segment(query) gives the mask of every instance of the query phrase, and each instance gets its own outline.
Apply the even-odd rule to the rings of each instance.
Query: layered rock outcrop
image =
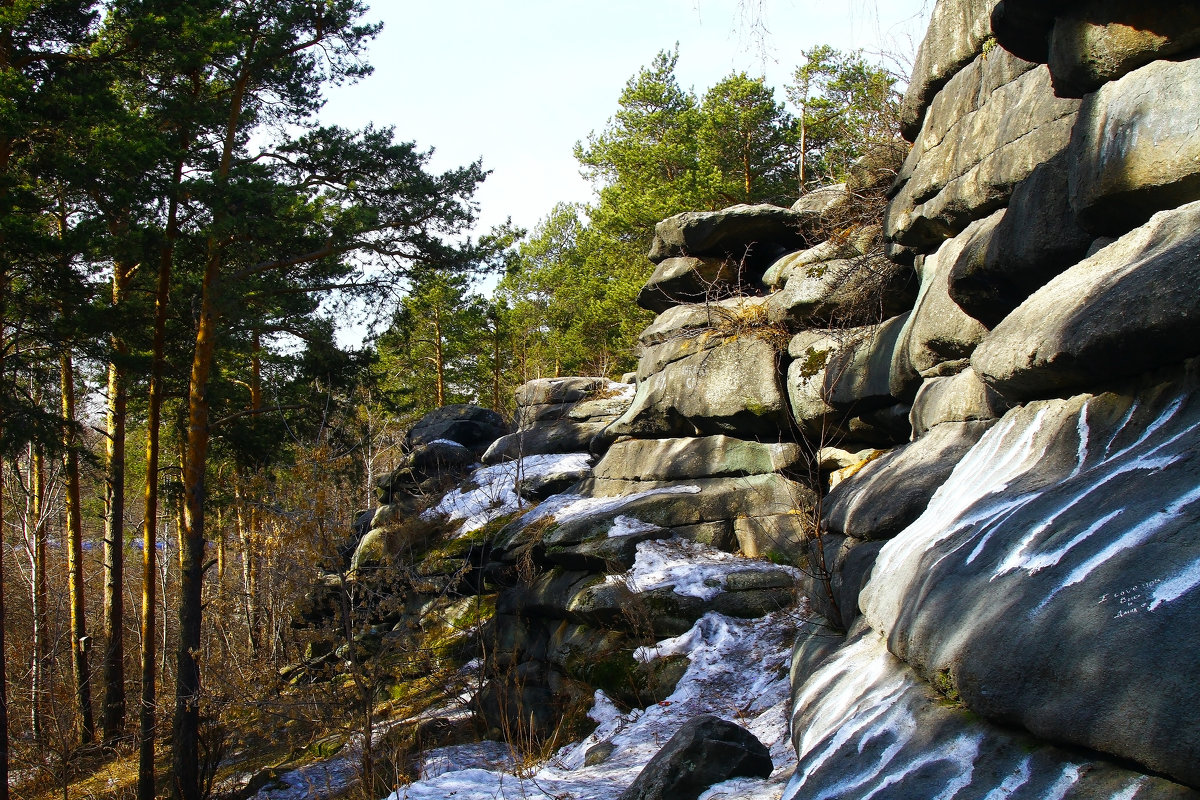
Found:
[[[534,382],[520,391],[516,430],[487,449],[429,441],[380,487],[388,504],[431,477],[421,457],[462,470],[473,453],[495,469],[550,470],[539,458],[563,458],[557,483],[534,486],[514,475],[511,519],[490,532],[480,580],[498,590],[489,685],[479,698],[483,715],[495,725],[519,713],[546,727],[598,687],[630,704],[648,704],[679,679],[678,663],[631,658],[638,643],[684,633],[708,613],[755,619],[799,599],[805,619],[792,652],[791,733],[798,764],[783,797],[796,798],[1197,798],[1200,787],[1200,726],[1195,717],[1200,669],[1200,309],[1200,183],[1197,153],[1200,17],[1177,4],[1123,0],[939,0],[903,104],[907,160],[883,159],[895,175],[881,224],[843,224],[852,186],[827,187],[787,209],[761,205],[679,215],[659,224],[650,257],[657,266],[638,301],[659,316],[641,335],[636,385],[622,388],[593,378]],[[493,474],[479,471],[442,511],[467,514],[465,497]]]
[[[826,637],[801,635],[793,660],[793,736],[801,762],[785,797],[911,797],[1195,797],[1200,729],[1189,713],[1197,668],[1193,593],[1200,588],[1200,473],[1196,465],[1195,362],[1200,349],[1190,272],[1197,262],[1193,148],[1200,107],[1183,99],[1196,86],[1190,43],[1200,30],[1191,11],[1123,1],[961,3],[942,0],[924,48],[946,53],[948,67],[915,76],[904,107],[914,149],[894,187],[884,226],[891,253],[916,261],[923,290],[901,336],[910,366],[921,376],[911,414],[914,441],[875,459],[839,484],[825,500],[825,535],[876,548],[870,576],[841,621],[855,620],[844,644],[831,650]],[[907,366],[892,371],[895,390],[911,385]],[[859,584],[863,568],[853,564],[842,583]]]

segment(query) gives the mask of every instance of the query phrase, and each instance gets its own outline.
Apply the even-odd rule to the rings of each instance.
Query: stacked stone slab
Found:
[[[628,408],[631,387],[601,378],[577,377],[534,379],[520,387],[515,394],[516,409],[514,415],[517,431],[496,440],[482,456],[483,464],[494,464],[533,455],[580,452],[588,452],[594,438]]]
[[[920,278],[919,294],[895,338],[889,391],[911,405],[912,441],[871,457],[829,492],[823,503],[822,552],[830,571],[826,602],[813,604],[834,618],[798,640],[793,665],[793,737],[801,762],[785,798],[902,796],[1009,797],[1195,797],[1200,786],[1200,724],[1194,718],[1197,633],[1200,624],[1200,461],[1196,448],[1200,309],[1195,293],[1200,235],[1200,158],[1197,153],[1200,15],[1185,4],[1111,0],[939,0],[903,106],[904,133],[915,144],[892,189],[883,232],[892,258],[912,262]],[[792,347],[794,363],[834,344],[810,331]],[[830,645],[829,624],[852,629],[842,646]]]
[[[683,667],[677,660],[640,666],[632,657],[635,648],[657,638],[681,634],[709,610],[742,617],[758,617],[795,602],[795,576],[789,570],[758,562],[732,566],[714,597],[706,599],[680,594],[670,586],[642,592],[612,579],[635,564],[641,544],[670,540],[686,550],[695,543],[730,550],[753,528],[735,520],[762,518],[764,508],[777,513],[794,507],[791,483],[778,474],[799,461],[796,445],[768,444],[715,435],[700,438],[644,439],[597,437],[589,446],[601,459],[577,485],[548,497],[502,529],[490,544],[489,583],[501,587],[491,631],[490,681],[478,701],[485,721],[501,730],[508,723],[532,724],[540,731],[553,730],[564,708],[583,701],[598,687],[624,702],[644,705],[669,694]],[[598,379],[567,378],[532,382],[517,390],[519,431],[497,441],[484,458],[523,457],[567,446],[586,451],[597,427],[603,427],[630,406],[633,388]],[[772,518],[776,535],[786,536],[785,527]],[[563,433],[565,424],[576,427],[576,433]],[[523,450],[507,443],[521,440]]]

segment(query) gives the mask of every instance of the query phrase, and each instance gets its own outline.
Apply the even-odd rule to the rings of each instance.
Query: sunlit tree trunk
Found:
[[[44,455],[40,448],[31,444],[29,449],[31,493],[32,497],[31,514],[33,521],[31,545],[33,550],[31,584],[32,648],[31,681],[31,729],[36,742],[44,741],[44,724],[46,688],[46,672],[48,663],[47,620],[47,585],[46,566],[47,544],[47,510],[46,481]]]
[[[124,359],[128,352],[128,346],[119,332],[110,336],[113,357],[108,366],[108,392],[105,503],[106,511],[104,545],[104,625],[105,647],[102,671],[102,679],[105,689],[102,713],[102,737],[105,744],[112,744],[123,734],[126,708],[123,637],[124,623],[124,532],[125,456],[127,391]],[[120,308],[133,275],[135,266],[119,261],[114,266],[112,281],[112,308]]]
[[[85,744],[93,741],[95,735],[88,661],[88,639],[86,631],[85,595],[83,569],[81,503],[77,444],[75,434],[75,393],[72,357],[69,351],[65,351],[60,357],[62,420],[64,428],[66,528],[68,551],[68,586],[70,609],[71,647],[76,706],[80,724],[80,739]]]
[[[196,657],[200,649],[205,536],[205,471],[210,440],[210,409],[208,393],[216,346],[218,321],[215,294],[223,260],[222,245],[214,235],[207,242],[198,321],[188,391],[188,422],[183,474],[184,508],[184,535],[181,550],[181,576],[173,753],[173,789],[179,800],[202,800],[199,777],[200,667]],[[220,164],[214,177],[218,186],[225,184],[230,174],[234,147],[241,127],[240,118],[249,82],[249,51],[243,69],[231,90],[229,117],[227,121]],[[228,221],[228,212],[221,211],[214,221],[214,229],[221,230]]]
[[[139,712],[139,751],[137,800],[155,800],[155,740],[157,720],[156,708],[155,619],[156,607],[159,444],[162,398],[162,377],[171,270],[173,260],[178,210],[177,196],[182,176],[182,161],[176,161],[174,168],[164,241],[160,251],[156,291],[147,418],[146,469],[144,494],[143,549],[143,587],[141,611],[142,640],[141,667],[141,700]]]

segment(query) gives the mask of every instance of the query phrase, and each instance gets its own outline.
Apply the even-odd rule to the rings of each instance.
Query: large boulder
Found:
[[[1056,90],[1060,95],[1079,97],[1150,62],[1187,54],[1200,44],[1200,9],[1193,4],[1167,0],[1091,0],[1056,17],[1050,39],[1048,59]]]
[[[861,330],[862,335],[846,342],[830,357],[825,370],[824,399],[835,408],[859,414],[895,404],[898,400],[891,392],[892,372],[900,337],[908,321],[907,312]]]
[[[795,328],[801,326],[847,327],[863,324],[879,317],[880,312],[889,317],[911,308],[916,292],[916,284],[911,270],[879,255],[820,262],[804,262],[803,255],[780,268],[780,275],[785,281],[783,289],[769,296],[767,304],[768,320],[774,324],[784,324]]]
[[[956,73],[969,63],[982,51],[984,43],[990,33],[990,14],[997,0],[939,0],[934,7],[927,33],[918,50],[907,89],[901,105],[900,117],[902,134],[910,141],[914,141],[920,131],[928,106],[938,91]]]
[[[566,420],[540,424],[523,431],[507,435],[495,441],[482,458],[482,462],[489,465],[518,459],[532,455],[587,452],[593,439],[605,429],[606,422],[578,422]]]
[[[649,255],[650,260],[657,263],[673,257],[686,256],[728,258],[739,264],[757,264],[764,268],[781,253],[807,246],[809,234],[806,229],[820,216],[819,212],[798,212],[772,205],[742,205],[711,212],[686,212],[667,218],[656,225]]]
[[[474,405],[456,404],[441,407],[428,413],[419,420],[406,435],[406,444],[410,449],[439,440],[446,440],[457,443],[471,450],[477,455],[482,454],[495,440],[510,431],[502,418],[497,412]]]
[[[592,377],[573,377],[568,377],[535,379],[527,382],[518,388],[513,396],[517,406],[528,406],[554,404],[573,403],[588,399],[601,392],[620,391],[621,386],[604,378]]]
[[[854,332],[812,330],[799,332],[790,340],[788,353],[792,360],[788,366],[786,383],[792,419],[800,435],[812,445],[814,450],[831,445],[838,441],[843,433],[842,424],[844,416],[835,410],[828,401],[826,385],[827,365]]]
[[[920,437],[932,428],[943,423],[989,420],[997,419],[1007,411],[1009,406],[997,392],[981,380],[973,368],[969,367],[962,372],[951,376],[935,377],[925,380],[913,401],[910,413],[910,420],[913,437]]]
[[[1050,35],[1056,16],[1074,5],[1075,0],[1000,0],[992,11],[991,28],[999,44],[1005,49],[1024,59],[1035,62],[1044,63],[1048,60]]]
[[[1082,225],[1097,234],[1119,235],[1147,221],[1153,213],[1200,199],[1200,138],[1194,134],[1200,123],[1200,59],[1176,63],[1157,61],[1106,85],[1085,99],[1071,142],[1070,187],[1072,202]]]
[[[1059,275],[1025,301],[989,334],[971,359],[978,376],[1011,401],[1053,396],[1110,384],[1111,380],[1144,372],[1200,353],[1200,297],[1194,289],[1200,282],[1200,262],[1194,257],[1200,244],[1200,201],[1155,215],[1151,221]]]
[[[639,342],[645,346],[651,346],[686,337],[692,337],[703,332],[719,333],[736,331],[749,326],[765,322],[767,315],[765,307],[768,298],[739,296],[709,303],[677,305],[665,310],[639,335]]]
[[[1200,686],[1195,679],[1200,638],[1200,512],[1200,451],[1194,445],[1200,422],[1200,377],[1194,364],[1183,374],[1158,386],[1129,386],[1110,394],[1033,402],[1009,412],[964,456],[917,520],[885,545],[860,600],[866,619],[887,638],[889,649],[924,675],[937,676],[975,713],[1024,728],[1042,738],[1102,752],[1189,785],[1200,786],[1200,729],[1191,710],[1200,705]]]
[[[786,424],[787,412],[778,366],[779,355],[772,342],[749,331],[743,335],[731,338],[703,351],[684,356],[667,364],[656,375],[640,376],[637,390],[629,410],[609,427],[607,436],[668,437],[701,433],[734,435],[741,438],[776,437]]]
[[[611,384],[605,393],[612,392],[611,396],[573,402],[518,406],[515,415],[519,431],[528,430],[542,424],[567,421],[582,422],[611,422],[627,410],[633,396],[633,388],[627,384]]]
[[[798,434],[816,450],[849,440],[866,444],[887,445],[908,438],[907,409],[897,416],[890,409],[899,408],[893,386],[901,386],[910,397],[920,379],[907,360],[907,351],[898,345],[906,325],[905,314],[880,324],[846,329],[801,331],[790,340],[788,351],[791,362],[788,366],[786,384],[792,421]]]
[[[647,310],[661,312],[679,303],[693,303],[721,299],[736,289],[740,276],[739,264],[724,258],[699,258],[688,256],[680,256],[667,259],[659,263],[651,276],[639,292],[637,299],[638,306]]]
[[[949,295],[964,311],[987,326],[994,326],[1031,294],[1060,272],[1085,257],[1094,237],[1079,225],[1070,202],[1068,187],[1068,154],[1064,152],[1038,167],[1014,189],[1008,209],[1000,213],[988,239],[972,258],[962,258],[956,262],[949,277]]]
[[[686,721],[650,761],[630,786],[620,796],[619,800],[694,800],[712,785],[737,777],[768,778],[774,769],[769,750],[752,734],[741,726],[712,715],[702,715]]]
[[[953,797],[957,800],[1021,800],[1119,798],[1190,800],[1198,794],[1185,787],[1107,761],[1093,753],[1063,750],[985,721],[956,706],[954,696],[941,696],[912,669],[889,653],[883,638],[863,624],[852,628],[843,646],[826,655],[837,638],[826,628],[811,626],[801,632],[794,660],[791,732],[799,761],[784,800]],[[938,690],[946,692],[942,678],[931,673]]]
[[[634,439],[618,441],[611,446],[593,471],[596,478],[604,479],[657,481],[707,477],[736,477],[790,470],[801,462],[803,454],[799,445],[792,443],[763,443],[738,439],[724,435],[663,439]]]
[[[882,226],[873,224],[857,226],[848,231],[825,240],[811,248],[786,254],[769,267],[763,275],[761,281],[762,287],[769,291],[773,291],[784,285],[795,273],[807,274],[809,266],[841,259],[856,259],[868,254],[877,248],[882,236]]]
[[[977,68],[961,71],[943,91],[948,109],[939,115],[946,132],[922,133],[900,177],[904,181],[890,203],[884,220],[885,236],[892,241],[927,251],[1007,203],[1014,186],[1028,176],[1037,166],[1069,146],[1079,101],[1054,97],[1047,68],[1031,68],[1001,57],[981,59]],[[1017,73],[1016,77],[993,91],[986,91],[991,81]]]
[[[846,183],[818,187],[798,198],[791,207],[792,211],[808,215],[828,216],[843,208],[849,201]]]
[[[834,487],[822,504],[822,523],[828,531],[865,540],[888,539],[901,532],[924,512],[934,494],[948,478],[964,455],[973,447],[993,423],[989,421],[940,424],[913,442],[897,448],[872,461]]]
[[[427,488],[434,489],[428,483],[444,477],[453,482],[466,473],[477,461],[476,453],[464,446],[448,439],[435,439],[427,443],[419,444],[403,456],[392,472],[376,481],[377,493],[381,503],[387,504],[406,492],[417,492]]]
[[[583,543],[651,533],[644,538],[663,538],[652,531],[751,517],[810,513],[815,501],[815,493],[802,484],[775,473],[742,477],[699,478],[673,482],[629,481],[596,478],[584,481],[569,493],[552,498],[508,525],[495,537],[496,558],[506,560],[531,545],[541,548],[551,558],[559,550],[573,548]]]

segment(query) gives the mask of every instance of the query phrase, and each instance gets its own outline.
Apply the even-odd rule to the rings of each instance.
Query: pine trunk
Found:
[[[31,581],[32,649],[31,688],[31,728],[35,742],[44,742],[44,725],[45,699],[47,692],[46,679],[49,657],[47,637],[47,578],[46,573],[47,539],[47,518],[44,456],[41,450],[30,444],[33,530],[33,557]]]
[[[210,410],[208,393],[217,337],[216,286],[222,264],[222,245],[211,235],[207,241],[205,267],[201,288],[201,301],[189,384],[187,438],[183,468],[184,522],[181,546],[181,575],[175,716],[173,728],[173,788],[178,800],[201,800],[199,764],[199,726],[200,672],[197,657],[200,650],[205,533],[204,515],[205,497],[205,471],[210,440]],[[233,88],[220,165],[215,178],[219,187],[228,179],[234,146],[240,127],[240,117],[249,79],[248,73],[243,71]],[[222,211],[214,221],[214,228],[221,229],[229,215]]]
[[[182,175],[182,162],[177,160],[173,175],[171,198],[169,202],[165,241],[160,252],[155,299],[155,308],[147,416],[146,472],[144,494],[143,548],[143,586],[141,612],[142,640],[141,667],[141,701],[139,713],[139,751],[137,800],[155,800],[155,793],[156,680],[155,606],[156,602],[159,442],[162,398],[162,377],[171,270],[178,209],[177,197]]]
[[[121,336],[113,334],[111,344],[114,356],[108,367],[108,398],[106,468],[106,526],[104,540],[104,624],[105,648],[102,671],[102,679],[105,689],[102,717],[102,737],[105,744],[112,744],[123,735],[126,706],[123,639],[124,619],[123,591],[124,585],[124,514],[127,387],[123,360],[129,350]],[[114,268],[112,291],[113,308],[118,308],[123,301],[132,272],[129,266],[118,262]]]
[[[75,409],[74,382],[72,358],[68,351],[61,355],[61,390],[65,461],[64,469],[68,551],[68,585],[70,608],[71,646],[76,707],[79,718],[81,743],[92,743],[95,735],[88,661],[88,638],[86,633],[85,592],[83,574],[81,503],[77,446],[75,438]]]

